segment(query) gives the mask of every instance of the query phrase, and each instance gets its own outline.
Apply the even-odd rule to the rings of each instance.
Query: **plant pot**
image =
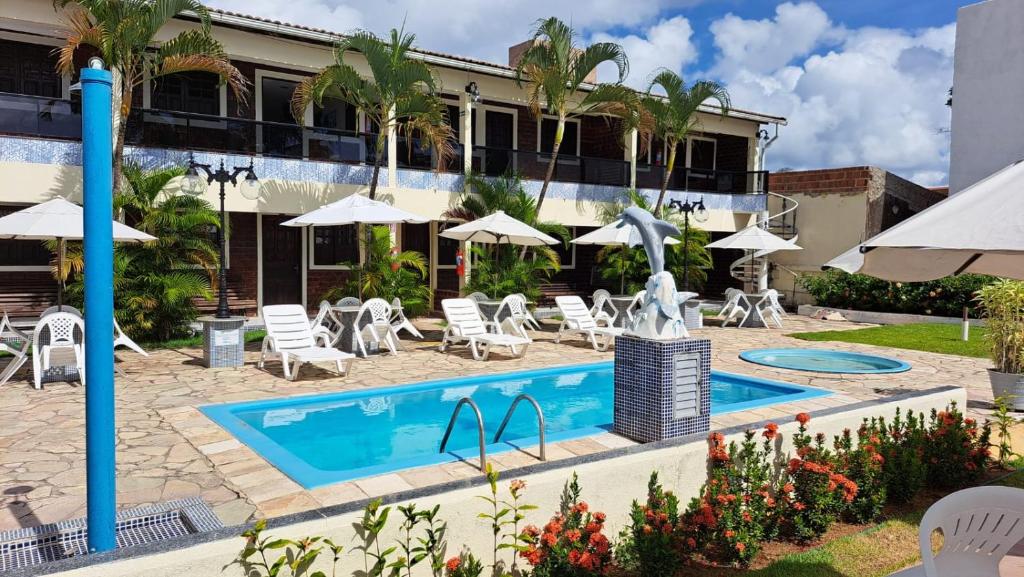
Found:
[[[1003,397],[1008,399],[1010,407],[1017,411],[1024,411],[1024,374],[1010,373],[1005,373],[999,372],[993,369],[989,369],[988,372],[994,397]]]

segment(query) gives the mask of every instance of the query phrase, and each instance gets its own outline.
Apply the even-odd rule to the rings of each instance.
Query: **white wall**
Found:
[[[957,19],[951,135],[950,192],[955,193],[1013,162],[1024,158],[1024,0],[988,0],[980,3],[960,8]]]

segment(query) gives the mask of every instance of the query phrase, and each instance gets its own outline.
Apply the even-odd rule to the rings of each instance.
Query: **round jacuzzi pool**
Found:
[[[850,352],[815,349],[789,348],[778,349],[757,349],[740,352],[740,358],[749,362],[773,367],[814,372],[872,374],[905,372],[912,367],[907,363],[893,358]]]

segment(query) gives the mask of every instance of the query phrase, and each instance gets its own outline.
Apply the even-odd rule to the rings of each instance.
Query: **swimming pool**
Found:
[[[911,368],[910,364],[894,358],[843,351],[795,348],[781,348],[777,349],[757,349],[740,352],[740,358],[746,361],[767,366],[797,370],[828,373],[871,374],[879,374],[905,372]]]
[[[477,457],[477,426],[470,410],[461,412],[449,442],[450,453],[438,454],[440,443],[454,407],[462,397],[470,397],[480,406],[489,443],[514,397],[524,392],[535,398],[544,412],[548,443],[610,431],[613,418],[613,362],[581,365],[426,382],[389,388],[207,406],[200,410],[297,482],[307,488],[414,467]],[[733,374],[712,372],[712,413],[721,414],[765,405],[828,395],[828,391]],[[529,406],[522,402],[510,421],[500,443],[487,446],[489,454],[537,443],[536,415]]]

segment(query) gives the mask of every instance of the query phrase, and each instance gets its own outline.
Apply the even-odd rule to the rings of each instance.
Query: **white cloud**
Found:
[[[948,125],[949,113],[944,104],[946,91],[951,84],[954,25],[917,31],[873,28],[845,29],[828,23],[824,13],[814,3],[780,5],[773,20],[745,20],[730,14],[711,25],[720,52],[711,72],[725,80],[736,106],[782,115],[790,120],[768,155],[770,168],[787,167],[801,169],[860,164],[876,165],[929,185],[943,181],[948,167],[948,138],[940,130]],[[793,22],[807,22],[807,30],[797,30]],[[792,37],[792,44],[777,41]]]
[[[668,19],[663,19],[639,33],[622,36],[615,36],[603,33],[596,34],[591,38],[591,42],[616,42],[623,46],[629,58],[630,70],[626,83],[638,89],[645,89],[654,71],[660,68],[667,68],[680,74],[684,67],[697,61],[698,51],[691,39],[694,32],[688,19],[681,15]],[[613,65],[599,67],[599,79],[610,82],[615,79],[617,73]]]

